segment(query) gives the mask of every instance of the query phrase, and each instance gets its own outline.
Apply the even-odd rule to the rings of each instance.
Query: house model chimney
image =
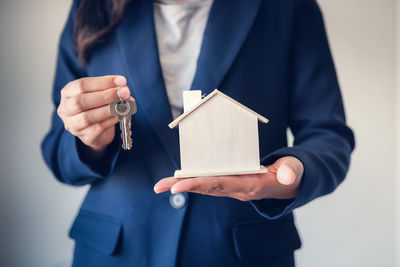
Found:
[[[192,108],[195,105],[202,100],[201,91],[202,90],[190,90],[186,91],[183,91],[183,98],[184,112],[186,112]]]

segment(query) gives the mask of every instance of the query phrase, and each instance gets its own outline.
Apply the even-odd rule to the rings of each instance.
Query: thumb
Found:
[[[294,183],[296,178],[296,176],[294,170],[288,165],[284,163],[278,167],[277,174],[277,178],[278,182],[284,185],[290,185]]]

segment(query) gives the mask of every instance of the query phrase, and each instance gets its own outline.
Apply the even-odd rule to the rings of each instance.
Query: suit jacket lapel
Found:
[[[216,88],[218,88],[222,80],[235,58],[247,36],[257,14],[261,0],[214,0],[210,13],[209,18],[203,38],[203,42],[198,61],[196,74],[191,87],[192,90],[201,90],[208,94]]]
[[[117,30],[117,34],[121,49],[122,56],[128,71],[128,80],[133,87],[131,89],[138,103],[138,108],[141,108],[147,116],[152,126],[174,163],[176,168],[179,168],[179,142],[177,130],[172,130],[168,127],[168,123],[172,121],[172,116],[159,61],[156,35],[153,14],[153,2],[148,0],[136,0],[128,11],[123,22]]]

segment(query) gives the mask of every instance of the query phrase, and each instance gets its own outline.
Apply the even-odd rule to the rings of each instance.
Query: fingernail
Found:
[[[120,93],[122,98],[127,98],[130,94],[130,92],[128,88],[124,87],[125,88],[121,88]]]
[[[157,193],[158,193],[159,189],[157,183],[153,188],[154,192]]]
[[[126,84],[126,80],[125,77],[121,76],[117,76],[114,80],[114,84],[117,86],[124,86]]]
[[[172,195],[173,194],[176,194],[177,192],[177,190],[173,187],[175,186],[173,186],[170,191]]]
[[[280,183],[284,185],[290,185],[294,183],[295,179],[295,175],[292,171],[291,169],[285,168],[285,166],[282,166],[282,167],[278,169],[277,174],[277,178]]]

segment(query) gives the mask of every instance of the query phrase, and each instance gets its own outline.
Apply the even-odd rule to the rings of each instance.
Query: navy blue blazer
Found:
[[[43,157],[59,181],[76,186],[90,184],[90,189],[72,226],[70,236],[76,240],[73,266],[293,266],[293,250],[300,248],[300,239],[295,226],[292,211],[318,197],[332,192],[345,177],[354,145],[353,133],[347,126],[339,87],[320,11],[314,0],[214,0],[206,28],[192,88],[208,93],[216,88],[269,119],[269,124],[259,126],[261,164],[269,165],[282,156],[294,156],[304,164],[304,174],[298,195],[295,199],[285,200],[264,199],[257,201],[243,202],[234,199],[184,193],[186,204],[177,210],[169,204],[170,192],[157,195],[153,192],[153,185],[162,178],[170,176],[180,167],[178,131],[167,127],[172,118],[159,62],[153,17],[152,0],[133,0],[123,21],[107,41],[97,46],[86,68],[78,63],[73,44],[73,22],[77,4],[75,2],[61,37],[53,97],[55,108],[60,104],[60,91],[68,82],[82,77],[115,74],[125,75],[139,110],[133,118],[133,150],[122,151],[118,132],[109,149],[108,156],[100,161],[91,161],[82,156],[81,150],[83,145],[78,139],[65,130],[59,116],[54,111],[50,130],[42,144]],[[295,137],[294,147],[287,147],[286,131],[289,126]]]

